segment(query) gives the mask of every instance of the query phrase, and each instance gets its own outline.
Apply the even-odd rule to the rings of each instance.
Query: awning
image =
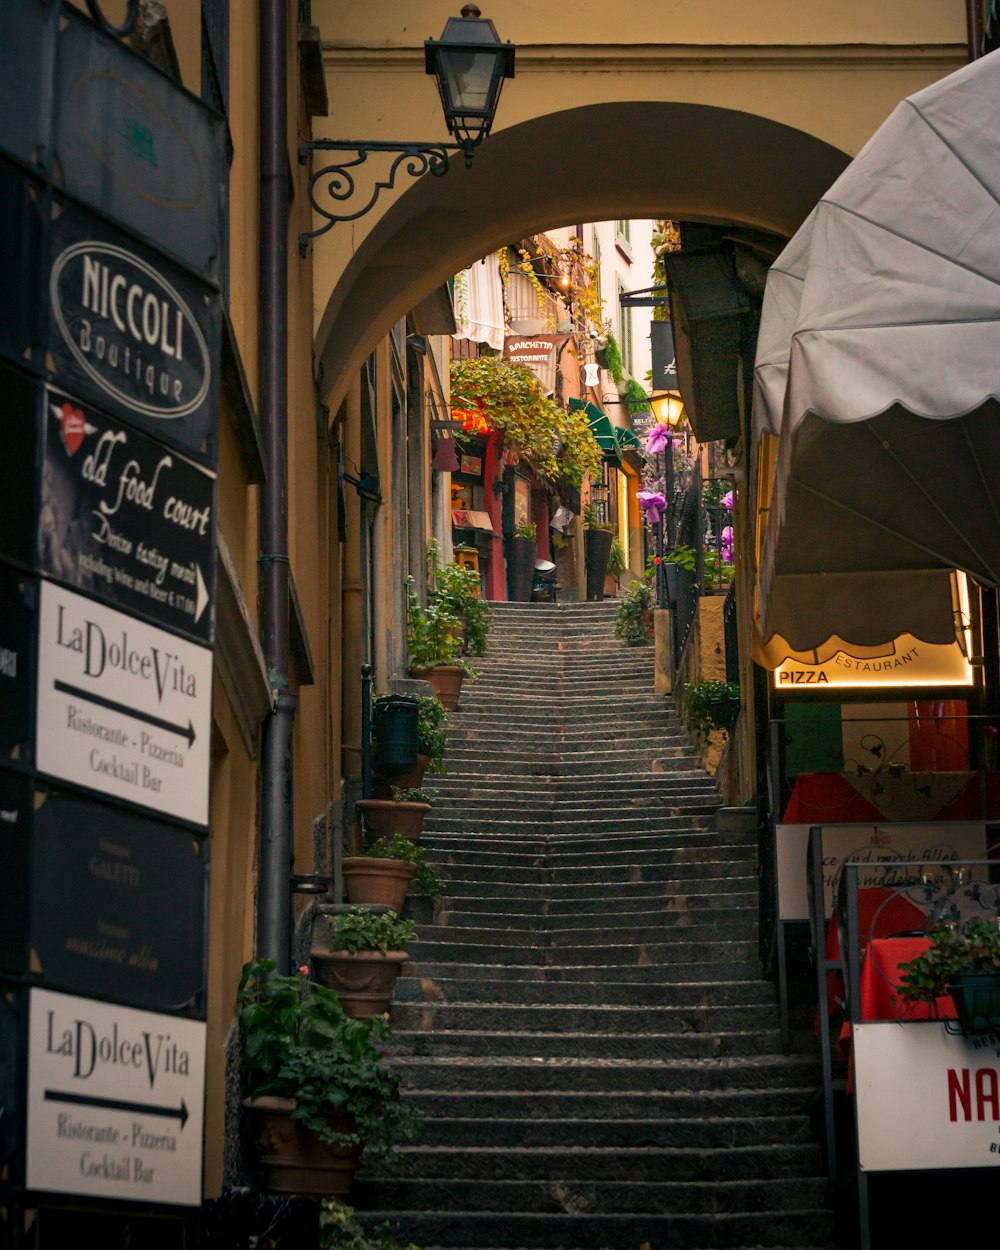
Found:
[[[859,625],[853,607],[842,621],[833,615],[834,596],[814,628],[850,637],[845,629],[861,629],[872,643],[888,640],[895,621],[926,641],[947,641],[944,595],[913,575],[957,568],[990,585],[1000,582],[1000,146],[1000,54],[990,54],[904,101],[832,187],[776,262],[768,281],[755,372],[755,429],[782,435],[760,560],[759,595],[764,639],[777,632],[776,614],[792,592],[801,597],[805,583],[778,580],[811,575],[877,574],[840,595],[840,603],[855,604],[861,592],[869,599],[867,625]],[[908,575],[910,592],[901,597],[886,572]]]
[[[592,402],[571,398],[566,405],[570,411],[583,410],[587,416],[591,432],[604,454],[605,460],[621,464],[621,451],[614,427],[606,414]]]
[[[452,509],[452,524],[459,528],[473,528],[493,532],[493,524],[488,513],[484,511],[480,511],[460,509]]]
[[[631,450],[639,453],[643,453],[644,447],[642,440],[631,430],[618,427],[614,427],[614,435],[617,441],[619,448],[622,452]]]

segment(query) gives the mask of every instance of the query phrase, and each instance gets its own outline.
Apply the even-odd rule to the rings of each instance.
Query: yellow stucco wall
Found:
[[[371,344],[433,285],[511,237],[575,221],[645,216],[744,222],[791,234],[839,171],[903,97],[958,67],[966,59],[963,0],[900,0],[832,6],[817,0],[762,0],[756,3],[645,0],[616,8],[586,0],[571,7],[501,0],[484,11],[517,47],[517,76],[505,86],[493,135],[478,151],[472,171],[455,164],[445,178],[400,179],[359,222],[338,224],[315,243],[317,350],[335,403]],[[428,2],[383,6],[315,0],[312,12],[323,36],[332,116],[318,123],[316,132],[336,139],[439,140],[447,138],[434,83],[424,75],[423,39],[440,35],[447,13]],[[373,156],[364,171],[387,171]]]

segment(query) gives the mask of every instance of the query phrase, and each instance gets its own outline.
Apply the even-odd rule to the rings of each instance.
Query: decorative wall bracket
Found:
[[[325,165],[315,170],[310,177],[308,187],[309,202],[316,213],[325,220],[325,224],[300,236],[300,253],[305,256],[311,239],[324,234],[336,223],[354,221],[365,215],[373,206],[382,190],[392,188],[401,165],[405,174],[417,178],[429,173],[440,178],[450,170],[449,152],[463,152],[467,166],[471,165],[473,144],[434,142],[395,143],[372,141],[336,141],[321,139],[301,144],[298,151],[300,165],[304,164],[314,152],[338,152],[353,153],[355,158]],[[353,212],[338,211],[352,200],[358,189],[353,171],[366,164],[369,153],[396,153],[387,176],[376,180],[369,197],[362,207]]]

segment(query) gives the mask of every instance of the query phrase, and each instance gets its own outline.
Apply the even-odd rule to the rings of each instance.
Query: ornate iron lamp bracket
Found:
[[[444,176],[450,168],[448,152],[464,152],[467,165],[471,165],[472,143],[430,142],[395,143],[371,141],[336,141],[321,139],[301,144],[298,151],[300,165],[304,164],[314,152],[338,152],[353,153],[355,158],[325,165],[313,171],[308,184],[308,197],[313,210],[326,221],[315,230],[304,232],[300,237],[300,253],[305,257],[310,240],[326,233],[335,223],[354,221],[365,215],[373,206],[382,190],[392,188],[401,165],[404,173],[416,178],[428,173],[438,177]],[[340,211],[356,194],[357,186],[353,171],[366,163],[369,153],[396,153],[386,177],[376,180],[369,197],[362,207],[353,212]]]

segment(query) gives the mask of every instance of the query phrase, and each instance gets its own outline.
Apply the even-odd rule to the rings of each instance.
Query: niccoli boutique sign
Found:
[[[161,438],[194,453],[214,457],[218,378],[219,309],[218,298],[185,272],[76,209],[65,204],[52,227],[51,260],[47,287],[50,349],[55,359],[57,379],[70,391]]]

